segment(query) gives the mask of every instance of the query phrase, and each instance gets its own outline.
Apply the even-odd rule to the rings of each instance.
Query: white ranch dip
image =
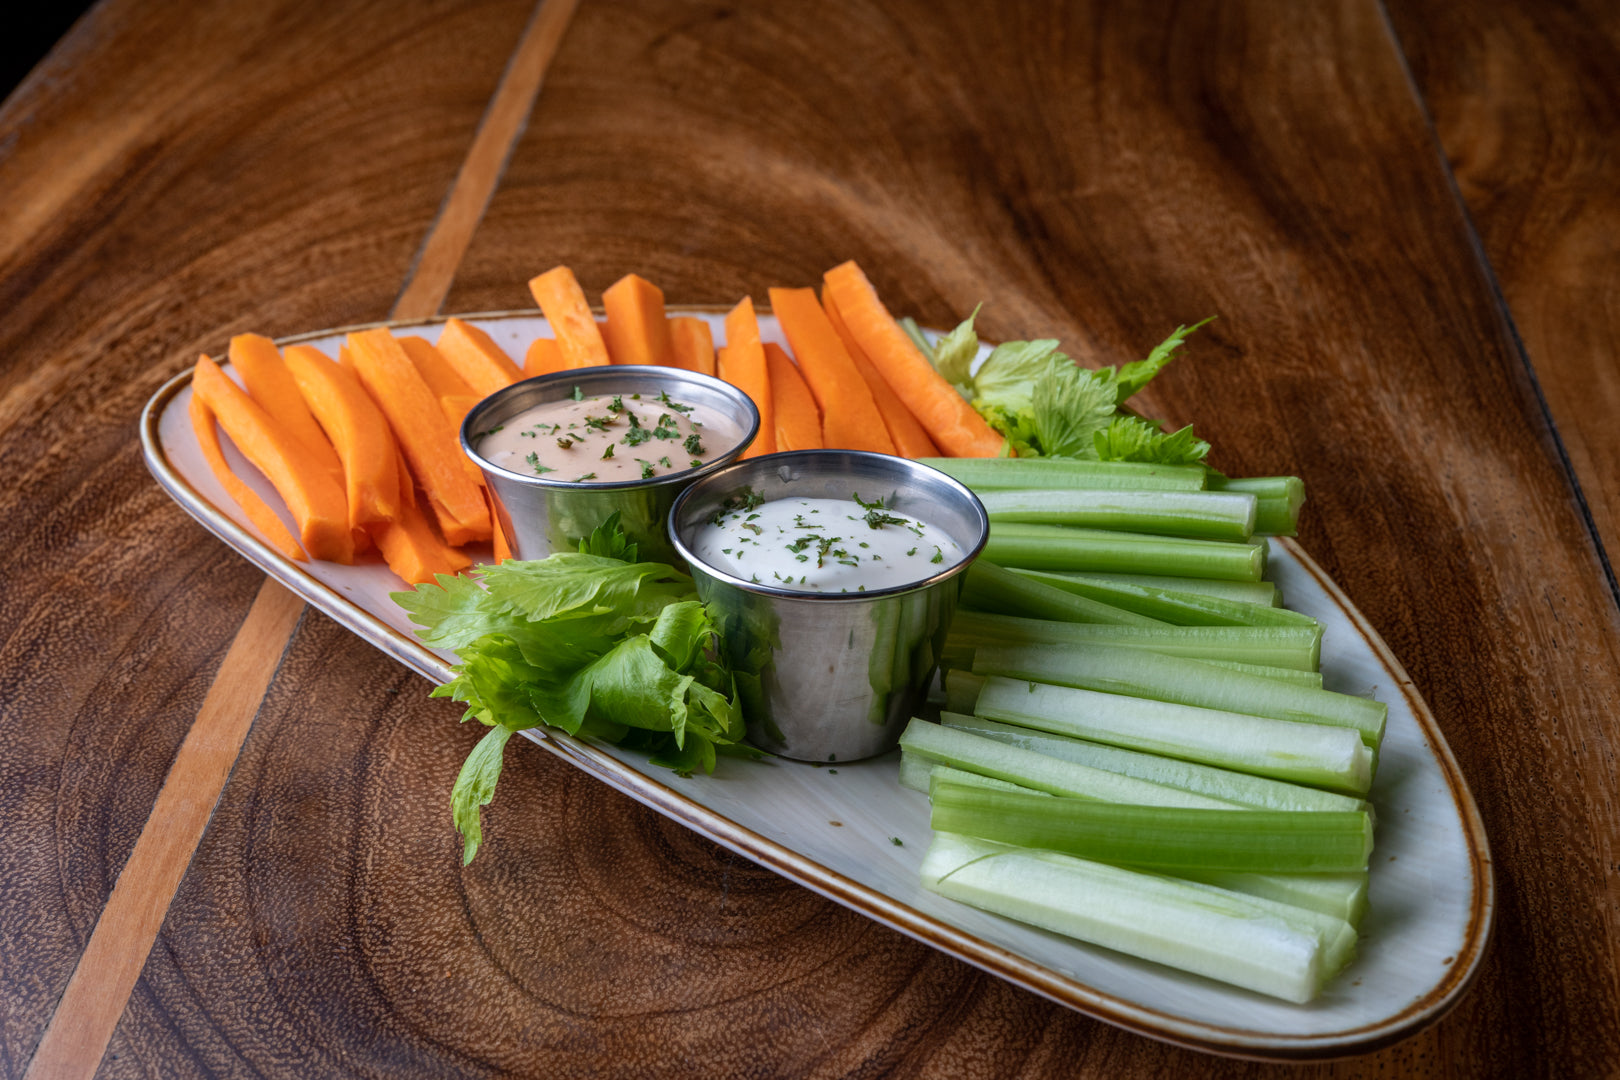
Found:
[[[684,403],[665,394],[633,394],[560,400],[539,404],[476,436],[476,450],[485,460],[516,473],[569,482],[604,483],[656,478],[702,466],[737,446],[746,432],[727,415],[705,406]]]
[[[738,507],[719,511],[697,534],[692,551],[702,562],[744,580],[785,589],[822,593],[852,593],[903,586],[930,578],[960,561],[964,553],[957,543],[940,528],[926,521],[884,509],[881,501],[862,500],[787,498],[764,502],[756,496],[735,500]]]

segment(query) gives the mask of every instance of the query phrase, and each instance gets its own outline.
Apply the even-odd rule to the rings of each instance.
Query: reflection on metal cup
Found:
[[[906,459],[856,451],[814,450],[769,455],[744,461],[696,481],[674,502],[668,532],[680,556],[690,567],[698,591],[716,617],[749,722],[749,741],[777,755],[807,761],[854,761],[892,750],[908,721],[924,700],[957,602],[963,573],[988,540],[988,518],[973,492],[941,472]],[[886,508],[924,520],[948,532],[965,555],[924,579],[901,586],[858,593],[811,593],[748,582],[699,561],[693,554],[697,533],[724,503],[746,489],[768,500],[795,497],[848,500],[855,491],[868,499],[882,497]]]
[[[727,383],[699,373],[663,367],[616,365],[567,370],[515,383],[485,398],[467,414],[460,431],[461,447],[483,473],[493,497],[497,527],[503,531],[513,558],[538,560],[555,552],[576,550],[580,541],[617,511],[628,539],[638,544],[640,560],[680,564],[667,532],[668,514],[678,495],[692,482],[722,470],[741,456],[758,433],[760,415],[747,394]],[[478,435],[539,404],[574,398],[576,390],[587,397],[638,394],[654,396],[663,391],[682,401],[704,406],[731,417],[746,434],[739,443],[698,468],[642,480],[603,483],[566,481],[512,472],[479,456],[476,444]]]

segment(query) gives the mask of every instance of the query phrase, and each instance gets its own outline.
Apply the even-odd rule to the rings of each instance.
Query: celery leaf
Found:
[[[502,765],[505,746],[513,733],[512,728],[497,726],[486,733],[468,756],[455,782],[451,797],[452,815],[456,827],[464,839],[463,865],[470,864],[482,842],[480,808],[492,801]]]
[[[1107,429],[1115,413],[1115,376],[1112,368],[1089,370],[1070,365],[1065,369],[1050,370],[1036,382],[1032,405],[1033,428],[1042,452],[1048,456],[1091,457],[1094,453],[1094,436]]]
[[[1175,350],[1184,343],[1186,338],[1212,320],[1212,316],[1189,327],[1179,326],[1144,359],[1127,363],[1120,368],[1116,404],[1121,404],[1151,381],[1174,357]]]
[[[1171,433],[1163,432],[1156,422],[1129,415],[1119,415],[1103,430],[1094,435],[1094,447],[1097,457],[1105,461],[1126,461],[1173,465],[1189,465],[1201,463],[1210,450],[1210,444],[1194,435],[1192,424]]]
[[[932,360],[936,369],[945,379],[971,400],[973,378],[970,367],[978,355],[979,341],[973,325],[980,308],[976,307],[966,319],[934,345]]]

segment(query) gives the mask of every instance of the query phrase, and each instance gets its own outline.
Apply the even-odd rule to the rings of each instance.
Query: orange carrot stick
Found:
[[[537,338],[530,345],[526,354],[524,370],[524,376],[530,378],[563,370],[567,367],[566,359],[556,340],[549,338]]]
[[[298,561],[306,561],[307,556],[280,518],[254,491],[231,470],[223,455],[214,415],[200,396],[194,393],[189,403],[189,414],[192,427],[211,470],[229,495],[245,512],[249,520],[260,532],[271,546],[286,557]]]
[[[521,370],[485,331],[458,318],[449,318],[435,348],[456,371],[475,394],[486,396],[522,378]]]
[[[830,297],[823,295],[823,309],[869,388],[881,414],[891,439],[900,455],[909,458],[918,458],[943,456],[934,442],[850,335],[835,304],[829,303]]]
[[[312,557],[346,563],[352,561],[353,547],[343,489],[315,457],[217,367],[209,357],[199,357],[191,385],[247,460],[263,473],[280,495],[298,526],[302,545]]]
[[[769,376],[754,307],[750,297],[745,297],[726,316],[727,345],[719,351],[717,370],[718,377],[745,391],[754,402],[760,415],[760,425],[758,437],[742,456],[748,458],[775,452],[775,432],[774,405],[770,389]]]
[[[347,339],[361,382],[388,420],[406,458],[425,490],[464,526],[489,537],[491,525],[480,487],[469,473],[457,431],[397,340],[384,328],[351,333]]]
[[[605,332],[606,344],[613,364],[668,365],[674,364],[673,346],[664,310],[664,295],[656,286],[635,274],[628,274],[603,292],[603,304],[607,317]]]
[[[330,438],[343,465],[350,529],[360,529],[373,522],[392,520],[399,514],[399,483],[395,462],[396,452],[388,433],[387,421],[355,377],[312,347],[294,345],[286,350],[285,363],[309,408]]]
[[[937,372],[894,321],[860,268],[852,260],[825,273],[824,290],[838,309],[857,344],[946,455],[962,457],[998,457],[1004,441]]]
[[[229,347],[229,361],[240,372],[248,393],[279,425],[306,447],[316,460],[341,482],[342,467],[334,448],[311,414],[274,343],[268,338],[253,333],[232,337]]]
[[[776,449],[780,451],[824,448],[821,415],[814,396],[793,361],[782,347],[774,343],[765,343],[763,347],[766,357],[774,408]]]
[[[694,317],[674,317],[668,320],[674,353],[673,366],[713,376],[716,371],[716,359],[711,328],[706,320]]]
[[[446,545],[434,532],[417,501],[415,488],[408,465],[402,456],[397,456],[397,471],[402,478],[400,498],[401,512],[398,520],[373,526],[371,531],[386,561],[395,574],[411,584],[432,582],[436,573],[453,574],[470,565],[470,559]]]
[[[474,395],[475,391],[445,356],[432,344],[420,336],[407,336],[397,339],[431,391],[442,400],[448,397]]]
[[[573,273],[567,266],[558,266],[531,280],[529,285],[534,298],[549,322],[569,368],[575,368],[608,364],[610,360],[602,335]]]
[[[828,447],[894,454],[895,449],[869,387],[853,363],[811,289],[774,289],[769,290],[773,309],[800,363],[800,370],[822,410],[824,439]]]

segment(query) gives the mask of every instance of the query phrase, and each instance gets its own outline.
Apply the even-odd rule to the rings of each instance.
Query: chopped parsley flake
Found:
[[[616,445],[609,443],[600,457],[604,460],[611,459],[614,455],[615,446]]]
[[[677,402],[671,399],[666,391],[661,391],[657,400],[662,404],[678,412],[688,413],[692,411],[692,406]]]
[[[590,472],[577,477],[573,482],[577,483],[596,479],[597,475],[595,472]]]
[[[575,401],[581,401],[584,399],[584,395],[580,386],[575,385],[572,390],[572,399]]]
[[[555,470],[540,463],[537,453],[531,453],[526,456],[525,460],[535,472],[537,476]]]
[[[556,441],[559,448],[566,450],[571,449],[575,441],[569,436],[558,437]]]
[[[705,452],[699,433],[695,431],[688,435],[684,442],[684,446],[688,453],[694,455],[699,455]]]
[[[936,545],[934,556],[929,561],[933,564],[938,564],[943,562],[944,558],[942,550]]]

